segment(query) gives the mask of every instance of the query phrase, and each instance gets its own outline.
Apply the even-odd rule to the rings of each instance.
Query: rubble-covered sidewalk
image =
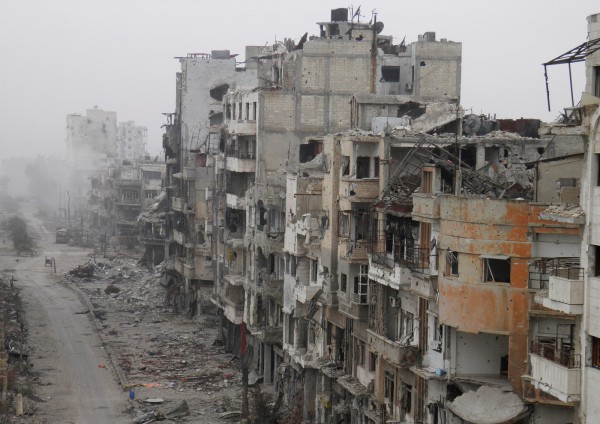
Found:
[[[124,396],[134,397],[135,422],[150,422],[155,419],[180,420],[185,416],[185,422],[204,423],[224,422],[225,417],[240,417],[235,412],[241,411],[241,376],[238,358],[224,350],[217,339],[217,316],[200,315],[193,320],[173,313],[172,305],[167,300],[167,288],[161,285],[160,265],[152,272],[140,266],[136,259],[112,256],[102,257],[90,257],[89,261],[60,276],[61,281],[70,285],[88,299],[89,309],[97,322],[102,339],[117,369],[117,373],[124,387]],[[176,415],[168,415],[175,409]]]

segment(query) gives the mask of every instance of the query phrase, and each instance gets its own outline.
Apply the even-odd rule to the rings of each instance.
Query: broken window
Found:
[[[294,341],[294,326],[295,328],[294,318],[289,315],[286,315],[288,322],[288,334],[287,343],[291,345],[293,345]]]
[[[318,260],[314,259],[310,259],[310,282],[314,283],[317,281],[318,273]]]
[[[340,237],[344,237],[348,238],[350,236],[349,225],[349,215],[346,213],[340,212],[339,215],[339,219],[338,236]]]
[[[365,357],[366,345],[364,341],[359,340],[356,346],[357,350],[357,356],[356,361],[357,359],[357,365],[362,366],[364,366],[365,362]]]
[[[296,276],[296,268],[297,264],[296,261],[297,261],[295,256],[291,256],[290,259],[290,275],[294,277]]]
[[[593,246],[594,262],[594,271],[593,275],[596,277],[600,277],[600,246]]]
[[[349,163],[350,165],[350,160],[349,156],[343,156],[342,159],[342,176],[347,176],[350,174]]]
[[[593,85],[593,95],[597,97],[600,97],[600,66],[594,66],[593,71],[594,76]]]
[[[414,327],[414,314],[402,309],[400,318],[399,339],[400,341],[405,342],[409,341],[413,339]]]
[[[253,107],[252,120],[256,120],[257,118],[257,102],[253,102]]]
[[[376,370],[377,358],[377,353],[373,352],[369,352],[369,370],[370,372],[374,372]]]
[[[433,172],[430,170],[425,170],[425,168],[422,172],[422,177],[421,192],[429,194],[433,192]]]
[[[370,223],[370,214],[367,212],[355,212],[354,216],[353,216],[355,224],[355,240],[366,240],[370,233],[369,229]]]
[[[256,213],[257,213],[256,219],[257,229],[261,230],[262,231],[267,222],[267,219],[268,213],[265,207],[264,206],[262,201],[259,201],[257,205]]]
[[[239,102],[238,113],[238,120],[242,120],[243,119],[242,116],[242,102]]]
[[[311,140],[308,144],[304,144],[300,145],[299,152],[299,159],[300,163],[306,163],[311,161],[319,154],[323,151],[323,143],[320,141],[315,141]]]
[[[483,282],[510,283],[510,258],[498,256],[483,257]]]
[[[218,101],[222,101],[224,96],[227,92],[229,88],[229,84],[222,84],[218,86],[217,86],[210,90],[210,96],[214,99]]]
[[[343,272],[340,276],[340,288],[343,293],[346,293],[347,289],[347,275],[344,273]]]
[[[368,296],[368,265],[360,265],[360,269],[359,276],[354,276],[354,289],[353,296],[355,303],[366,304]]]
[[[384,377],[384,396],[389,404],[393,404],[394,402],[394,396],[395,392],[394,383],[394,377],[390,372],[386,371],[385,370]]]
[[[600,154],[594,154],[595,164],[595,174],[596,172],[595,184],[596,186],[600,186]]]
[[[382,75],[381,82],[399,82],[400,80],[400,67],[398,66],[382,66],[381,71]]]
[[[236,118],[236,103],[233,103],[232,106],[232,119],[235,120]]]
[[[245,118],[246,120],[250,120],[250,103],[246,102],[245,106],[246,106],[245,114]]]
[[[370,166],[371,158],[369,157],[358,157],[356,161],[356,178],[359,179],[366,178],[370,178]]]
[[[126,190],[128,191],[123,191],[122,195],[123,199],[127,200],[131,200],[138,199],[139,194],[138,193],[137,191],[132,191]]]
[[[457,252],[448,250],[446,256],[446,274],[452,276],[458,276],[459,253]]]
[[[401,389],[400,393],[401,399],[400,398],[401,404],[401,408],[403,415],[411,413],[412,407],[412,386],[401,381]]]
[[[600,368],[600,338],[595,337],[591,336],[591,345],[592,349],[591,362],[591,366],[595,368]]]

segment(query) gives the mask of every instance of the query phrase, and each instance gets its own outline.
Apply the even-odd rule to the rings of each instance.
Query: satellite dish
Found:
[[[373,25],[373,29],[375,30],[377,34],[379,34],[383,31],[384,27],[384,23],[380,21],[378,21]]]
[[[286,192],[282,191],[281,190],[278,194],[281,199],[285,199],[286,197]]]

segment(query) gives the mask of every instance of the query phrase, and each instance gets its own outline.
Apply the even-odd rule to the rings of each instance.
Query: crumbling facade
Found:
[[[599,71],[598,52],[587,55],[588,84],[580,107],[569,108],[562,124],[544,125],[538,120],[498,120],[489,116],[466,115],[460,105],[461,45],[425,32],[415,43],[394,45],[375,15],[369,24],[354,21],[346,9],[335,9],[329,22],[319,22],[319,35],[262,47],[248,46],[243,68],[227,50],[181,57],[182,72],[177,74],[175,114],[168,114],[164,142],[167,166],[164,191],[139,221],[149,265],[164,261],[175,310],[198,313],[204,286],[219,314],[221,343],[243,357],[250,384],[260,382],[279,391],[304,422],[399,423],[526,422],[584,422],[597,415],[594,388],[600,361],[600,336],[595,329],[596,249],[594,207],[597,164]],[[589,18],[590,41],[598,38],[597,14]]]

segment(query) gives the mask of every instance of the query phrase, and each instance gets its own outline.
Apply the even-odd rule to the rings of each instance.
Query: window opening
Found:
[[[483,262],[484,270],[484,282],[489,282],[510,283],[510,258],[506,259],[484,258]]]
[[[392,66],[382,66],[381,70],[382,76],[382,82],[399,82],[400,80],[400,67]]]

